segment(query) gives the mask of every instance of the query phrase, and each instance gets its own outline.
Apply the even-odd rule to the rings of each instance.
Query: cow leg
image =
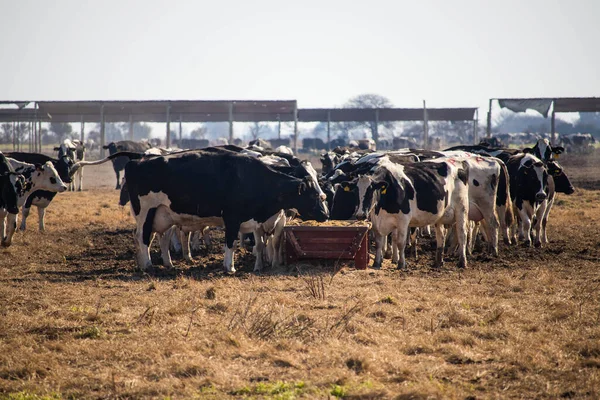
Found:
[[[254,248],[256,257],[255,264],[253,272],[261,272],[264,266],[263,258],[264,254],[265,245],[264,240],[264,233],[262,229],[258,227],[253,233],[255,241],[255,244]]]
[[[171,248],[176,252],[181,252],[182,250],[182,242],[180,239],[180,235],[181,229],[177,226],[173,226],[173,231],[171,235],[170,244],[170,248]]]
[[[436,250],[436,256],[434,266],[435,268],[439,268],[443,266],[443,257],[445,241],[445,228],[443,224],[435,224]]]
[[[542,236],[541,240],[543,244],[547,244],[548,242],[547,233],[546,229],[548,217],[554,202],[555,198],[553,194],[550,199],[549,198],[548,203],[542,217]]]
[[[385,245],[386,237],[386,235],[378,234],[380,233],[375,233],[376,252],[374,261],[373,266],[374,269],[381,269],[382,265],[383,257],[383,249]]]
[[[81,167],[77,173],[78,174],[79,182],[79,186],[78,191],[82,191],[83,185],[82,187],[83,177],[83,167]]]
[[[467,268],[466,244],[467,246],[468,212],[468,202],[461,207],[457,206],[455,213],[455,222],[454,227],[455,231],[458,241],[458,256],[459,258],[457,266],[459,268]],[[442,243],[442,250],[443,248],[443,241]]]
[[[202,230],[203,240],[206,247],[210,247],[212,243],[211,239],[210,230],[208,226]]]
[[[544,200],[541,204],[536,211],[536,219],[535,224],[533,228],[535,232],[534,243],[535,247],[542,247],[542,238],[541,238],[543,226],[543,220],[548,204],[547,200]]]
[[[23,207],[22,212],[22,219],[20,227],[21,232],[26,230],[26,220],[30,212],[30,207]],[[39,209],[38,207],[38,211],[39,213]],[[41,231],[42,231],[41,227],[40,230]]]
[[[506,213],[510,211],[504,206],[497,206],[497,211],[499,223],[499,228],[502,234],[505,245],[511,245],[511,239],[509,230],[510,226],[506,223]]]
[[[171,240],[173,236],[173,227],[164,231],[161,235],[160,241],[161,257],[163,262],[163,266],[167,268],[174,268],[170,254],[170,248]]]
[[[40,232],[44,232],[45,230],[45,212],[46,208],[44,207],[38,207],[38,214],[39,230]]]
[[[184,232],[181,228],[178,232],[180,240],[182,246],[182,250],[183,258],[188,262],[192,262],[193,260],[191,254],[190,245],[190,241],[192,234],[192,232]]]
[[[236,272],[234,264],[234,258],[235,244],[238,234],[240,227],[240,223],[232,221],[225,221],[225,240],[226,238],[225,247],[224,267],[227,273],[232,273]]]
[[[122,189],[121,188],[120,171],[116,170],[115,171],[117,183],[116,186],[116,190]]]
[[[12,242],[12,238],[15,232],[17,227],[17,223],[18,215],[9,213],[6,219],[6,223],[7,227],[6,237],[3,239],[2,246],[6,247],[10,246]]]
[[[520,221],[519,226],[519,240],[523,241],[524,245],[527,247],[531,247],[531,218],[529,214],[524,210],[519,210],[519,217]]]
[[[6,210],[2,208],[0,208],[0,238],[2,247],[7,247],[9,246],[5,243],[6,233],[6,218],[7,214],[8,214]]]
[[[143,271],[152,266],[149,250],[153,237],[153,222],[156,212],[156,208],[152,208],[143,213],[143,211],[138,215],[136,217],[136,225],[135,238],[137,250],[137,260],[138,268]]]
[[[397,269],[406,269],[407,265],[406,263],[405,252],[407,240],[409,233],[408,233],[410,228],[407,226],[403,226],[396,229],[395,234],[396,251],[398,252],[398,256]]]

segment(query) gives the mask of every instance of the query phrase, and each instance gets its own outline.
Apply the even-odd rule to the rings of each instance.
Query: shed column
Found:
[[[166,108],[166,140],[165,147],[169,149],[171,141],[170,124],[170,104],[168,104]]]
[[[428,118],[426,105],[426,101],[424,99],[423,102],[423,123],[424,121],[423,130],[423,146],[424,150],[429,148],[428,133]]]
[[[38,121],[38,147],[40,154],[42,150],[42,120]]]
[[[179,146],[182,140],[182,114],[180,114],[179,117]]]
[[[134,139],[134,125],[133,118],[132,114],[130,114],[129,119],[129,140],[133,141]]]
[[[104,108],[104,104],[102,104],[100,109],[101,113],[100,117],[100,156],[101,158],[105,158],[105,151],[104,146],[106,145],[105,136],[105,121]]]
[[[80,126],[81,134],[81,142],[84,143],[85,143],[85,122],[82,115],[81,120]]]
[[[330,132],[331,114],[329,110],[327,112],[327,147],[328,151],[331,151],[331,141]]]
[[[553,109],[551,116],[551,145],[554,146],[556,145],[556,141],[555,122],[555,115],[554,106]]]
[[[229,105],[229,111],[228,109],[229,115],[229,143],[232,144],[233,144],[234,135],[233,126],[233,102],[230,102]]]
[[[492,99],[490,99],[489,102],[489,108],[487,116],[487,138],[491,138],[491,131],[492,113]]]
[[[278,129],[278,139],[281,140],[281,118],[279,114],[277,115]]]
[[[379,146],[379,135],[378,131],[379,119],[379,110],[375,109],[375,117],[373,133],[373,139],[375,142],[376,150]]]
[[[475,117],[473,121],[473,136],[474,144],[477,145],[478,143],[478,109],[476,109],[475,112]]]
[[[297,150],[298,126],[298,115],[297,102],[296,104],[295,102],[293,111],[294,125],[294,137],[293,150],[295,155],[297,155]]]

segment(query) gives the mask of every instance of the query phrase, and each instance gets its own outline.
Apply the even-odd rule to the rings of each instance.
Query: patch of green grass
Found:
[[[379,300],[379,303],[391,304],[394,305],[397,303],[396,300],[391,296],[389,295]]]
[[[15,400],[58,400],[62,399],[62,396],[56,393],[53,393],[44,395],[40,395],[32,393],[25,391],[21,391],[23,392],[11,393],[6,397],[0,394],[0,399]]]
[[[78,334],[74,337],[81,339],[97,339],[101,337],[103,333],[102,332],[100,328],[94,325],[85,328]]]
[[[280,381],[274,382],[260,382],[251,387],[247,386],[233,391],[230,393],[235,396],[249,396],[254,395],[269,396],[274,399],[283,400],[290,400],[302,395],[306,389],[305,383],[301,381],[291,383]]]
[[[333,386],[330,392],[331,395],[338,398],[342,398],[346,396],[347,394],[347,389],[343,386],[337,385],[333,385]]]

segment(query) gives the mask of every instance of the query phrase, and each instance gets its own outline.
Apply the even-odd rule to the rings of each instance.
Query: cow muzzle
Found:
[[[540,202],[545,200],[547,196],[546,193],[542,192],[538,192],[535,197],[536,201]]]
[[[58,189],[59,194],[60,193],[65,192],[67,190],[67,186],[63,185]]]

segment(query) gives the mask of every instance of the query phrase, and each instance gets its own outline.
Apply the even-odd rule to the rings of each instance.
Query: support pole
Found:
[[[182,141],[182,115],[180,112],[179,119],[179,147]]]
[[[129,119],[129,140],[133,141],[134,139],[134,127],[133,116],[134,115],[130,114]]]
[[[487,130],[486,135],[488,139],[491,138],[491,134],[492,114],[492,99],[489,99],[489,108],[487,116]]]
[[[278,139],[281,140],[281,119],[279,114],[277,115],[278,129]]]
[[[42,120],[38,121],[38,139],[39,143],[38,148],[39,148],[39,152],[42,153],[42,132],[43,134],[42,127]]]
[[[378,130],[379,120],[379,110],[375,109],[375,116],[373,134],[373,139],[375,142],[375,148],[377,149],[379,146],[379,134]]]
[[[327,111],[327,145],[328,151],[331,151],[331,144],[330,129],[331,119],[331,115],[330,111]]]
[[[101,158],[105,158],[105,151],[104,146],[106,145],[105,136],[105,121],[104,108],[104,104],[101,105],[100,114],[100,156]]]
[[[233,144],[234,137],[233,122],[233,102],[230,102],[229,105],[229,111],[228,109],[229,115],[229,143],[232,144]]]
[[[295,102],[293,111],[294,125],[294,137],[293,150],[295,155],[297,155],[297,149],[298,129],[298,113],[297,102],[296,104]]]
[[[33,152],[33,140],[32,135],[33,131],[32,126],[32,121],[30,121],[27,123],[28,135],[28,150],[30,153]]]
[[[16,151],[16,136],[15,123],[13,120],[12,125],[12,137],[13,147],[13,151]]]
[[[170,108],[171,108],[170,104],[168,104],[166,110],[166,140],[165,147],[169,149],[171,141],[170,122]]]
[[[554,107],[553,105],[553,110],[551,116],[551,145],[554,146],[556,145],[556,141],[555,122],[555,114]]]
[[[473,121],[473,142],[476,146],[478,143],[478,109],[476,109],[475,112],[475,117]]]
[[[423,147],[424,149],[428,149],[429,147],[428,132],[428,118],[426,105],[426,101],[424,99],[423,102],[423,123],[424,121],[423,130]]]
[[[85,124],[84,120],[83,115],[81,115],[80,120],[80,138],[82,143],[85,143]]]

